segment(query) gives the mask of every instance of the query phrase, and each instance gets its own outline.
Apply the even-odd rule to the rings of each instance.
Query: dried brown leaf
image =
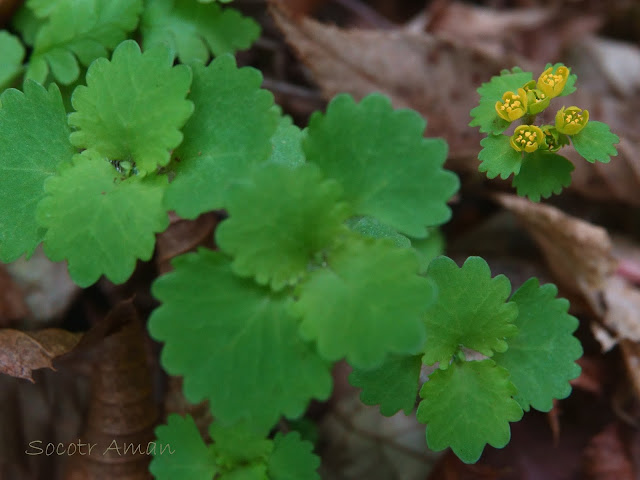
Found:
[[[594,480],[637,480],[637,476],[640,472],[634,472],[634,468],[629,457],[629,453],[626,449],[626,442],[622,437],[622,432],[617,424],[610,424],[601,432],[592,438],[589,444],[585,450],[585,474],[587,479]]]
[[[600,317],[602,324],[618,339],[624,338],[635,341],[640,341],[640,290],[621,276],[616,274],[617,260],[612,252],[613,246],[612,240],[605,229],[568,215],[556,208],[548,205],[530,202],[525,199],[511,195],[501,194],[494,196],[500,204],[514,213],[537,243],[545,257],[549,268],[560,285],[566,290],[584,300],[593,312]]]
[[[33,382],[32,374],[33,370],[44,368],[54,369],[52,362],[55,358],[67,353],[72,350],[79,341],[80,335],[56,328],[29,332],[25,332],[12,329],[0,329],[0,372],[12,376],[26,379]]]

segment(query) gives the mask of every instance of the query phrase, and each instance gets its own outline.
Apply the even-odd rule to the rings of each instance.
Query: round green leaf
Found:
[[[563,188],[569,186],[571,182],[571,173],[574,169],[573,164],[563,156],[547,152],[537,151],[530,154],[525,154],[520,171],[513,179],[512,184],[517,190],[518,195],[527,197],[534,202],[538,202],[541,197],[547,198],[554,193],[559,194]]]

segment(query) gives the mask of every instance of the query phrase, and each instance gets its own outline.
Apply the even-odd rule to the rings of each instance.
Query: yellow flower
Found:
[[[539,148],[545,149],[551,152],[556,152],[564,146],[570,144],[567,136],[563,134],[558,132],[556,128],[550,125],[545,125],[541,127],[544,136],[545,143]]]
[[[534,115],[541,112],[549,106],[552,97],[547,96],[544,92],[536,88],[536,82],[532,80],[524,85],[523,89],[525,90],[527,96],[528,112],[529,114]]]
[[[587,125],[589,118],[589,112],[574,106],[566,108],[564,107],[558,111],[555,118],[555,125],[558,132],[569,135],[574,135],[578,133]]]
[[[552,98],[561,94],[569,77],[570,71],[567,67],[561,66],[556,69],[555,73],[553,73],[553,67],[550,67],[541,74],[537,82],[537,88],[543,92],[548,97]]]
[[[511,136],[510,141],[512,148],[519,152],[524,151],[529,153],[533,152],[544,145],[544,139],[545,135],[539,127],[531,125],[521,125],[516,128],[513,135]]]
[[[502,102],[498,101],[495,106],[497,112],[500,117],[509,122],[513,121],[520,118],[525,115],[527,108],[527,99],[526,92],[520,87],[516,93],[509,91],[503,94]]]

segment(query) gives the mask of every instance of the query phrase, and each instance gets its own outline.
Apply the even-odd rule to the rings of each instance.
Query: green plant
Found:
[[[273,104],[272,94],[260,88],[261,74],[252,68],[238,68],[231,54],[218,55],[245,43],[228,35],[218,42],[208,30],[225,10],[215,4],[203,5],[155,0],[125,11],[113,31],[91,44],[78,24],[58,52],[41,39],[63,31],[56,21],[75,1],[41,2],[32,0],[17,18],[25,41],[35,44],[26,77],[71,83],[81,78],[76,58],[89,68],[69,100],[74,111],[67,115],[61,91],[52,81],[48,89],[28,78],[22,92],[9,88],[0,97],[0,260],[7,262],[31,253],[41,241],[49,258],[67,261],[72,279],[81,286],[90,286],[102,275],[119,284],[132,274],[137,259],[148,260],[154,251],[154,235],[167,227],[170,209],[188,219],[218,208],[230,213],[215,232],[220,252],[204,249],[175,258],[174,271],[155,280],[152,292],[162,303],[149,320],[150,335],[163,343],[162,364],[169,374],[184,376],[184,394],[192,403],[207,399],[216,420],[209,430],[214,443],[206,446],[192,419],[173,416],[155,432],[160,441],[180,447],[176,456],[155,456],[150,469],[158,479],[265,478],[276,480],[317,478],[318,460],[297,433],[266,438],[281,416],[294,419],[303,415],[310,399],[327,400],[332,388],[331,364],[344,357],[354,367],[351,382],[362,389],[362,401],[380,406],[383,415],[412,411],[419,391],[418,420],[427,424],[427,442],[436,451],[450,446],[465,463],[477,461],[486,443],[500,448],[510,440],[509,425],[531,407],[548,412],[554,399],[568,396],[582,348],[572,333],[578,325],[554,287],[529,280],[512,295],[510,281],[502,275],[493,277],[484,259],[471,257],[460,267],[441,253],[442,241],[436,228],[451,217],[447,202],[458,189],[457,176],[443,168],[448,146],[442,139],[424,138],[425,121],[413,110],[394,110],[386,97],[374,94],[358,102],[346,94],[335,98],[324,113],[315,113],[302,131]],[[136,28],[129,15],[141,15],[144,54],[136,42],[119,38]],[[503,74],[491,91],[510,87],[513,75],[525,82],[525,74]],[[421,366],[438,364],[426,383],[419,385]],[[108,5],[96,0],[91,3],[97,23]],[[240,15],[231,12],[216,33],[232,27]],[[256,34],[239,28],[243,40]],[[116,46],[110,60],[99,58]],[[205,66],[211,52],[218,56]]]
[[[589,119],[589,112],[574,106],[561,108],[555,115],[552,125],[535,126],[536,119],[547,109],[554,98],[564,97],[576,91],[575,85],[577,76],[561,63],[553,65],[548,64],[536,82],[531,72],[524,72],[518,67],[503,71],[478,89],[480,96],[479,105],[471,111],[472,120],[469,125],[479,127],[481,132],[488,134],[481,142],[482,149],[478,157],[481,162],[478,169],[491,179],[498,177],[506,179],[513,174],[512,186],[516,187],[518,195],[527,197],[536,202],[553,194],[558,194],[571,183],[571,173],[575,167],[570,161],[556,152],[571,143],[578,154],[591,163],[597,162],[608,163],[611,156],[618,155],[615,146],[619,141],[618,136],[611,133],[607,124]],[[522,122],[511,135],[503,134],[516,120]]]

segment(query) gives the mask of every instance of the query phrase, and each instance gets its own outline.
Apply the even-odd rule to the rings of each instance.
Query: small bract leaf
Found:
[[[167,420],[167,424],[159,426],[155,429],[156,437],[156,446],[154,457],[149,466],[149,470],[157,480],[174,480],[178,478],[187,478],[191,480],[210,480],[218,474],[215,456],[212,451],[212,447],[205,444],[192,417],[188,416],[184,418],[176,414],[170,414]]]
[[[364,216],[366,217],[352,217],[345,223],[350,229],[366,237],[373,238],[386,238],[392,241],[395,246],[409,248],[412,243],[410,239],[394,230],[394,229],[380,222],[375,217]]]
[[[498,449],[504,447],[510,440],[510,423],[522,419],[523,411],[512,397],[517,390],[509,380],[509,372],[489,359],[484,361],[455,362],[446,370],[436,370],[429,378],[420,391],[421,400],[416,415],[419,421],[427,424],[426,435],[429,448],[436,451],[451,447],[455,454],[465,463],[474,463],[479,459],[486,443]]]
[[[481,162],[478,168],[479,172],[486,172],[488,178],[492,179],[499,175],[501,179],[506,179],[512,174],[518,174],[522,164],[522,154],[514,149],[510,143],[510,138],[505,135],[489,135],[484,138],[480,142],[483,147],[478,156]]]
[[[114,283],[121,283],[127,280],[134,270],[137,259],[149,260],[153,253],[156,233],[163,231],[169,225],[168,217],[162,205],[162,199],[167,183],[166,176],[143,178],[134,176],[123,179],[113,166],[101,159],[78,156],[73,165],[47,181],[45,187],[47,195],[38,205],[37,216],[38,223],[48,229],[44,241],[44,252],[54,261],[68,260],[70,276],[82,288],[93,284],[103,274]]]
[[[301,440],[299,433],[295,432],[284,435],[279,432],[274,439],[274,449],[268,464],[268,474],[269,480],[321,480],[317,470],[320,465],[320,458],[313,453],[313,445],[309,442]]]
[[[433,299],[434,289],[428,280],[417,275],[418,266],[415,254],[409,249],[396,247],[385,241],[356,238],[350,238],[343,247],[331,252],[327,260],[328,266],[312,272],[298,288],[299,301],[294,305],[296,313],[302,316],[301,334],[304,338],[317,341],[320,354],[329,360],[336,360],[345,356],[352,365],[361,368],[374,368],[380,366],[388,353],[418,354],[424,344],[425,332],[422,316]]]
[[[163,304],[152,313],[149,326],[150,333],[156,340],[165,342],[162,354],[162,364],[169,373],[184,376],[184,389],[187,399],[193,403],[209,398],[211,411],[216,418],[228,424],[244,419],[251,422],[254,427],[271,428],[281,414],[291,417],[301,416],[311,398],[326,399],[330,392],[332,383],[328,364],[298,336],[298,322],[288,314],[288,299],[256,285],[253,281],[239,278],[232,272],[230,262],[223,254],[202,249],[197,253],[187,254],[173,260],[175,271],[159,278],[153,285],[153,293]],[[182,317],[189,321],[175,321]]]
[[[440,362],[440,367],[446,367],[450,359],[459,349],[461,345],[487,356],[507,349],[506,338],[514,336],[517,332],[517,327],[512,323],[517,315],[517,305],[512,302],[506,303],[511,289],[509,280],[502,274],[492,278],[488,264],[481,257],[469,257],[460,269],[449,257],[438,257],[431,262],[426,275],[436,283],[438,294],[435,303],[431,305],[426,315],[427,337],[423,362],[428,365]]]
[[[540,285],[537,279],[533,278],[523,284],[510,299],[518,305],[518,316],[515,323],[518,328],[518,334],[509,340],[509,349],[505,352],[494,355],[493,360],[499,365],[508,370],[512,381],[517,389],[515,399],[526,412],[532,407],[542,411],[549,411],[553,406],[553,399],[561,399],[567,397],[571,391],[569,381],[578,377],[581,369],[575,362],[583,353],[579,340],[571,334],[578,328],[578,322],[576,318],[568,314],[569,301],[562,298],[556,298],[557,290],[554,284]]]
[[[70,160],[75,152],[68,139],[69,129],[59,89],[54,84],[47,90],[33,81],[25,81],[24,93],[14,89],[6,90],[0,97],[0,219],[0,261],[10,262],[25,254],[30,255],[43,238],[45,231],[36,221],[36,206],[44,196],[44,184],[46,179],[54,175],[59,165]]]
[[[266,462],[273,450],[273,442],[265,437],[264,435],[254,431],[246,424],[242,423],[229,425],[224,425],[218,421],[214,421],[209,428],[209,432],[215,443],[212,449],[217,459],[217,463],[225,468],[230,470],[246,462]]]
[[[532,79],[532,74],[529,72],[523,72],[519,68],[515,68],[511,71],[507,70],[502,71],[500,75],[492,77],[489,82],[484,83],[477,90],[480,95],[479,105],[472,109],[470,113],[473,119],[468,126],[476,127],[480,127],[480,133],[500,134],[507,129],[510,123],[500,117],[496,111],[496,102],[502,101],[503,95],[507,92],[516,92]]]
[[[111,61],[103,58],[96,60],[89,69],[86,75],[87,86],[78,86],[72,95],[72,103],[76,112],[69,115],[69,124],[77,129],[70,137],[71,142],[76,146],[98,154],[110,160],[135,162],[137,169],[152,173],[157,167],[168,163],[171,150],[180,144],[182,137],[180,130],[193,111],[193,103],[185,99],[191,82],[191,74],[186,66],[173,67],[171,57],[166,49],[160,48],[141,52],[136,42],[129,40],[121,44],[114,52]]]
[[[409,110],[393,110],[389,99],[379,94],[369,95],[358,104],[348,95],[343,94],[334,98],[329,105],[325,115],[318,112],[311,117],[303,147],[308,161],[316,163],[327,177],[338,180],[344,189],[344,196],[352,205],[356,214],[372,216],[402,233],[420,238],[427,236],[427,227],[441,224],[449,220],[451,212],[446,203],[458,188],[459,182],[454,174],[442,168],[447,152],[447,144],[441,139],[423,139],[425,123],[417,112]]]
[[[234,257],[232,265],[234,272],[241,276],[254,276],[259,284],[269,284],[277,291],[287,285],[295,284],[306,272],[313,255],[331,244],[338,232],[345,228],[341,225],[349,215],[349,207],[340,200],[341,188],[335,180],[323,180],[319,170],[314,164],[304,164],[297,168],[275,164],[267,164],[257,170],[248,181],[230,190],[228,198],[228,210],[230,217],[219,226],[216,232],[216,240],[222,250]]]
[[[609,126],[604,123],[596,121],[589,121],[587,124],[578,134],[571,136],[571,140],[574,147],[579,154],[588,161],[592,163],[596,161],[604,163],[609,163],[611,156],[617,156],[618,153],[614,145],[619,143],[619,137],[611,132]]]
[[[402,409],[407,416],[414,408],[419,387],[419,379],[422,362],[420,355],[412,356],[388,355],[384,362],[380,367],[370,370],[354,369],[349,378],[349,382],[354,386],[362,389],[360,396],[361,401],[368,405],[380,405],[380,412],[386,416],[392,416]]]
[[[247,49],[260,35],[260,27],[253,19],[243,16],[239,11],[229,8],[224,9],[214,3],[204,4],[186,0],[148,0],[142,16],[141,27],[144,50],[159,45],[168,46],[183,64],[195,61],[207,62],[210,57],[210,52],[215,56]]]
[[[168,209],[175,210],[182,218],[194,218],[204,212],[227,207],[226,195],[229,185],[248,176],[253,166],[267,159],[272,149],[270,140],[276,129],[278,120],[278,112],[273,107],[273,94],[260,88],[262,76],[256,69],[246,67],[238,69],[231,54],[215,58],[207,67],[199,64],[193,65],[193,81],[189,97],[196,105],[195,112],[183,129],[185,140],[174,153],[176,177],[170,185],[165,200]]]
[[[63,84],[69,84],[75,81],[80,73],[78,62],[87,67],[94,59],[106,56],[108,52],[126,38],[127,34],[136,28],[143,5],[142,0],[59,0],[43,7],[43,2],[39,2],[37,13],[48,16],[35,35],[33,52],[30,58],[27,77],[44,84],[50,69],[56,80]],[[31,21],[31,27],[37,26],[38,22]]]
[[[541,197],[546,198],[550,197],[553,193],[558,194],[562,191],[563,187],[568,187],[571,183],[571,173],[574,169],[573,164],[563,156],[547,152],[537,151],[531,154],[525,155],[520,172],[513,178],[512,186],[516,188],[518,195],[527,197],[534,202],[538,202]]]
[[[25,53],[24,47],[18,38],[3,30],[0,30],[0,92],[5,88],[10,85],[22,70],[22,63]]]

